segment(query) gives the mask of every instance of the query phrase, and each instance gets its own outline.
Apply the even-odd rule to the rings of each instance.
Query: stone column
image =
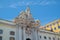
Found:
[[[22,25],[17,25],[16,28],[16,40],[23,40],[24,36],[23,35],[23,27],[20,26]]]
[[[23,40],[27,40],[26,39],[25,27],[23,29]]]
[[[38,40],[37,34],[37,30],[35,28],[35,40]]]
[[[26,27],[22,27],[22,37],[21,35],[22,39],[20,40],[26,40],[25,28]]]
[[[33,29],[32,27],[32,40],[36,40],[35,37],[34,27]]]
[[[38,29],[37,31],[37,40],[39,40]]]
[[[23,28],[19,27],[19,40],[22,40],[22,29]]]
[[[16,40],[19,40],[19,26],[20,25],[16,24]]]
[[[24,40],[23,28],[24,27],[21,27],[22,31],[21,34],[22,32],[22,37],[21,35],[22,39],[23,40]]]

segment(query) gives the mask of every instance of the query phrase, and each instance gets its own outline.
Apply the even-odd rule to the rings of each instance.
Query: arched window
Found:
[[[54,30],[56,30],[56,27],[54,27]]]
[[[49,27],[49,25],[46,26]]]
[[[14,37],[10,37],[10,40],[15,40],[15,38]]]
[[[60,38],[57,39],[60,40]]]
[[[41,36],[40,37],[41,39]]]
[[[45,39],[47,39],[45,35],[44,38]]]
[[[14,31],[10,31],[10,35],[15,35],[15,32]]]
[[[51,37],[49,37],[49,40],[51,40]]]
[[[25,39],[28,40],[32,40],[29,38]]]
[[[0,36],[0,40],[2,40],[2,36]]]
[[[0,34],[3,34],[3,30],[0,29]]]
[[[55,40],[54,36],[53,39],[54,40]]]

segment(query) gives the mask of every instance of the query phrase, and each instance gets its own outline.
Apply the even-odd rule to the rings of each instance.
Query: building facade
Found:
[[[46,30],[50,30],[54,32],[60,33],[60,19],[56,20],[54,20],[54,21],[49,23],[45,25],[46,29]]]
[[[14,20],[15,21],[11,21],[0,19],[0,40],[60,40],[60,34],[49,31],[48,31],[44,29],[39,28],[40,26],[40,21],[38,20],[34,20],[34,19],[31,14],[30,12],[30,8],[25,9],[27,10],[21,12],[20,15],[17,16]]]

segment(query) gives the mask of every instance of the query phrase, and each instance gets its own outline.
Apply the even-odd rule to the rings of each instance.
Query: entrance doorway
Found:
[[[25,39],[28,40],[32,40],[29,38]]]

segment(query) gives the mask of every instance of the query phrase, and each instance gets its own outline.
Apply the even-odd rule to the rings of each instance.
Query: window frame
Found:
[[[0,30],[0,34],[3,34],[3,30],[1,28]]]
[[[41,36],[40,37],[41,39]]]
[[[2,36],[0,36],[1,40],[2,40]]]
[[[53,39],[54,40],[55,40],[54,36]]]
[[[15,37],[10,37],[10,40],[16,40],[15,39]],[[12,38],[13,39],[11,39],[11,38]]]
[[[15,32],[14,31],[10,31],[10,35],[15,35]]]
[[[51,40],[51,37],[49,37],[49,40]]]
[[[44,39],[47,39],[46,35],[45,37],[44,35]]]

